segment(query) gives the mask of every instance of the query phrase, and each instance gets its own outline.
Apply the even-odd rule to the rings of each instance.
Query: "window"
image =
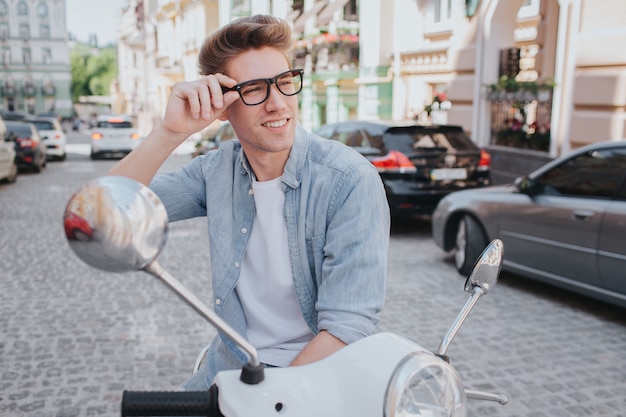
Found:
[[[0,57],[2,65],[9,65],[11,62],[11,52],[10,47],[2,47],[1,52],[1,57]]]
[[[517,17],[521,19],[537,16],[539,15],[540,0],[525,0],[519,9]]]
[[[56,130],[56,129],[53,123],[49,121],[37,120],[32,121],[32,122],[38,130]]]
[[[17,6],[17,12],[18,16],[28,16],[28,6],[25,1],[20,1]]]
[[[4,23],[0,23],[0,40],[7,40],[9,37],[9,25],[10,24],[2,22]]]
[[[49,48],[43,48],[42,51],[42,61],[44,65],[51,64],[52,62],[52,58],[51,49]]]
[[[251,6],[249,0],[231,0],[231,10],[232,16],[237,17],[249,16],[251,13]]]
[[[462,10],[458,8],[464,7],[463,2],[456,2],[452,0],[434,0],[429,2],[426,11],[426,32],[439,32],[452,30],[453,15],[458,15],[456,14]]]
[[[344,20],[349,21],[357,21],[358,23],[358,4],[357,0],[349,0],[344,7],[343,14]]]
[[[6,1],[2,0],[0,2],[0,17],[6,17],[8,14],[8,7]]]
[[[30,38],[30,26],[27,24],[23,23],[19,25],[19,34],[21,39],[26,41],[27,40]]]
[[[451,0],[433,0],[434,6],[433,17],[435,23],[439,23],[443,21],[451,18]]]
[[[43,39],[50,39],[50,30],[49,25],[40,25],[40,38]]]
[[[23,63],[25,65],[30,65],[31,63],[31,52],[30,48],[24,48],[22,49]]]
[[[626,148],[614,148],[589,152],[569,160],[540,177],[535,184],[536,190],[543,194],[583,197],[614,198],[619,189],[626,173]]]
[[[110,120],[106,121],[100,121],[97,123],[97,127],[100,128],[117,128],[124,129],[131,128],[133,127],[131,122],[129,121],[115,120]]]
[[[48,8],[46,3],[42,2],[41,1],[37,7],[37,13],[40,18],[43,18],[48,16]]]

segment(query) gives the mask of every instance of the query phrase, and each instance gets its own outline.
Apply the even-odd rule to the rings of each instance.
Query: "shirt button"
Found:
[[[217,298],[215,301],[216,306],[217,305],[220,305],[221,303],[221,299]]]
[[[241,231],[244,235],[245,234],[248,232],[248,229],[246,228],[242,228]]]
[[[241,267],[240,266],[240,263],[239,262],[235,262],[234,266],[237,268]]]
[[[253,189],[249,189],[248,193],[249,195],[253,195],[254,194],[254,190]]]

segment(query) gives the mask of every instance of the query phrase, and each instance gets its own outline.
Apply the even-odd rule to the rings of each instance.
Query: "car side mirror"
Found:
[[[527,177],[529,176],[522,176],[524,177],[519,177],[515,179],[514,183],[517,188],[522,192],[527,194],[531,193],[532,189],[532,181]]]

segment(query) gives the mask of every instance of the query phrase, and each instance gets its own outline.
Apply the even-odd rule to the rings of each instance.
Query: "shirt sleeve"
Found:
[[[174,171],[165,173],[158,173],[153,179],[150,184],[150,188],[157,194],[165,206],[168,216],[170,222],[202,216],[206,216],[206,190],[205,181],[202,174],[202,167],[203,157],[198,157],[193,159],[190,163]]]
[[[384,303],[390,227],[390,216],[386,195],[378,172],[368,161],[364,161],[346,172],[337,184],[337,190],[329,208],[329,219],[323,252],[322,281],[318,291],[317,306],[319,330],[325,329],[345,343],[350,343],[374,333]]]

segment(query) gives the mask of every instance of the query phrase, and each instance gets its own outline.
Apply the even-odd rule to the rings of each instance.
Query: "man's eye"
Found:
[[[259,83],[254,83],[256,84],[247,85],[242,87],[241,89],[241,93],[245,95],[249,95],[256,94],[263,92],[263,85]]]

